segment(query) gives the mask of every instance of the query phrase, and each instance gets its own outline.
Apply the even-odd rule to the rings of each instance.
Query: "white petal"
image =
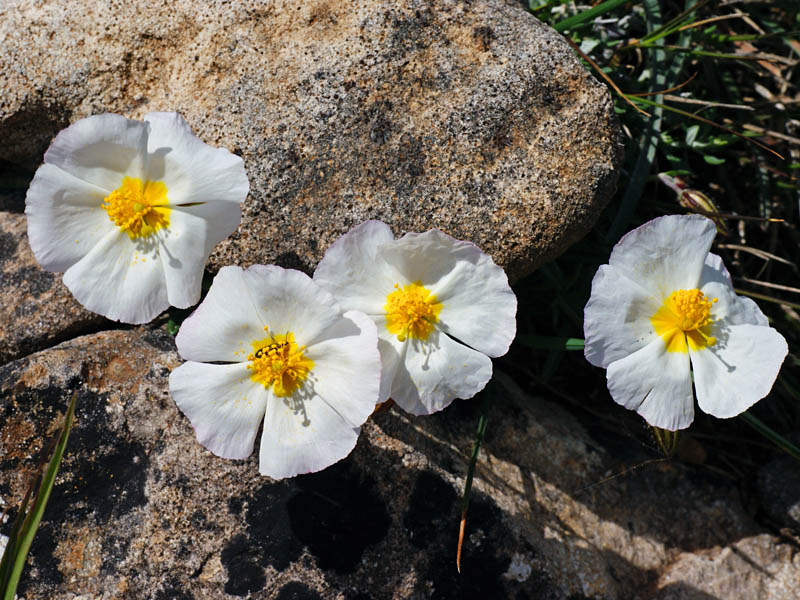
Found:
[[[378,318],[377,325],[379,332],[378,345],[381,361],[381,373],[379,399],[378,402],[384,402],[391,397],[394,383],[398,370],[402,369],[404,373],[404,377],[407,381],[407,372],[403,364],[405,357],[405,342],[399,342],[396,336],[385,331],[385,318]],[[384,332],[380,332],[383,325]],[[418,410],[424,410],[421,406]]]
[[[171,211],[169,228],[157,231],[162,244],[161,258],[166,278],[169,301],[171,305],[181,308],[186,308],[199,302],[205,264],[214,245],[231,233],[239,223],[240,211],[238,204],[207,203],[202,205],[189,208],[176,207]],[[214,207],[223,208],[209,215],[209,208]]]
[[[700,280],[702,285],[708,282],[714,281],[732,286],[732,282],[731,277],[721,258],[717,254],[709,253],[706,257],[702,271]]]
[[[381,361],[377,346],[377,335],[375,323],[364,314],[356,311],[349,311],[332,327],[324,332],[324,340],[309,346],[304,354],[315,363],[312,370],[314,393],[323,399],[353,427],[360,427],[373,411],[378,400],[381,372]]]
[[[506,353],[516,333],[516,297],[510,287],[505,272],[473,243],[458,240],[436,229],[419,234],[411,233],[380,249],[379,254],[410,282],[419,280],[444,305],[439,316],[441,329],[471,347],[490,356],[496,357]]]
[[[247,360],[247,355],[253,350],[252,342],[266,338],[261,317],[256,309],[249,290],[245,282],[244,271],[238,266],[228,266],[220,269],[202,303],[183,323],[175,341],[180,354],[184,359],[202,362],[241,362]]]
[[[711,310],[712,319],[727,326],[746,324],[768,326],[768,320],[755,302],[748,298],[736,295],[730,283],[721,283],[712,281],[701,286],[701,290],[707,298],[716,299]]]
[[[409,338],[404,344],[403,363],[398,366],[392,384],[391,397],[401,408],[413,414],[431,414],[445,408],[456,398],[468,399],[483,389],[491,378],[492,372],[492,361],[485,355],[459,343],[442,333],[435,330],[424,344]]]
[[[157,233],[162,245],[160,256],[165,277],[168,298],[170,305],[185,309],[200,301],[202,279],[208,254],[205,249],[206,223],[203,219],[174,210],[170,214],[170,221],[168,229],[161,229]]]
[[[37,261],[47,270],[61,272],[66,270],[91,250],[103,236],[117,228],[101,205],[107,193],[99,187],[81,180],[50,164],[43,164],[37,171],[27,192],[25,211],[28,223],[28,238]]]
[[[124,176],[142,178],[146,167],[148,126],[144,123],[113,114],[102,114],[89,117],[76,122],[58,134],[45,154],[44,162],[54,165],[79,179],[95,185],[104,190],[106,195],[120,186]]]
[[[705,260],[716,233],[716,227],[710,219],[697,215],[670,215],[654,219],[625,235],[612,250],[609,263],[629,279],[635,282],[648,291],[662,298],[679,289],[690,289],[698,287]]]
[[[327,467],[348,455],[355,446],[360,429],[351,424],[319,396],[312,394],[302,397],[299,392],[288,398],[276,398],[270,391],[259,452],[260,460],[259,472],[276,479],[318,471]]]
[[[649,294],[637,284],[626,277],[617,269],[609,265],[602,265],[593,278],[591,296],[584,310],[585,356],[591,364],[606,368],[613,362],[637,351],[649,343],[656,337],[650,320],[663,301]]]
[[[273,266],[253,265],[244,272],[244,278],[256,308],[271,333],[278,334],[293,332],[298,345],[312,345],[320,335],[339,320],[341,314],[338,305],[332,296],[309,277],[299,271]]]
[[[423,233],[409,233],[391,243],[381,247],[379,253],[387,262],[393,266],[409,281],[420,281],[425,286],[429,288],[451,273],[459,260],[474,260],[481,251],[474,244],[456,239],[438,230],[433,229]]]
[[[255,437],[264,415],[267,393],[263,386],[252,381],[245,364],[223,365],[212,365],[193,362],[187,362],[171,372],[169,379],[170,393],[178,406],[193,425],[198,441],[216,455],[232,459],[244,459],[252,454]]]
[[[694,416],[694,406],[688,354],[679,352],[667,352],[664,340],[657,338],[631,355],[611,363],[607,371],[607,381],[609,390],[614,400],[619,404],[640,414],[650,425],[669,430],[683,429],[690,425]]]
[[[690,349],[695,385],[699,406],[703,411],[720,418],[728,418],[739,414],[767,395],[772,387],[788,350],[786,340],[773,328],[749,324],[731,326],[718,333],[717,344],[709,348],[695,351]]]
[[[147,178],[152,181],[163,181],[167,187],[167,195],[170,205],[211,201],[237,205],[245,200],[249,190],[249,184],[242,159],[226,150],[209,146],[193,134],[190,127],[179,113],[156,112],[145,115],[145,120],[150,126],[148,145],[149,158]]]
[[[399,275],[379,258],[377,254],[379,246],[395,240],[389,226],[379,221],[367,221],[350,230],[330,246],[314,272],[314,281],[329,291],[346,310],[357,310],[370,315],[383,314],[387,295],[394,291],[393,285],[399,282]],[[411,282],[403,280],[403,285]]]
[[[110,319],[136,324],[148,322],[169,306],[163,271],[155,242],[147,240],[136,243],[120,230],[110,232],[85,256],[64,272],[63,281],[78,301],[88,309]]]
[[[186,206],[180,205],[172,206],[172,215],[183,216],[204,221],[204,226],[202,230],[204,234],[202,247],[205,255],[208,256],[217,244],[232,234],[237,228],[241,219],[241,208],[238,203],[226,202],[207,202],[197,205]]]
[[[406,348],[405,342],[400,342],[395,334],[390,333],[386,327],[386,319],[384,315],[380,315],[372,318],[376,325],[378,340],[378,347],[381,363],[380,389],[378,402],[384,402],[390,398],[393,386],[393,382],[396,376],[398,369],[402,368],[405,373],[405,368],[403,364]]]

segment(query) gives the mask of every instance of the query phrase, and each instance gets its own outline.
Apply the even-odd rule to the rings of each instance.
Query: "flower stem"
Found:
[[[460,567],[462,547],[465,529],[467,511],[474,473],[480,448],[485,434],[488,417],[489,396],[488,389],[483,394],[483,398],[481,406],[481,414],[478,425],[471,458],[467,474],[462,502],[462,509],[459,530],[456,561],[457,571],[462,572]]]

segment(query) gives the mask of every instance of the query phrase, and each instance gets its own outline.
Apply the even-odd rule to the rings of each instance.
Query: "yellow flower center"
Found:
[[[299,347],[295,342],[293,333],[290,332],[284,335],[272,335],[262,340],[252,342],[254,352],[248,355],[248,362],[247,368],[252,371],[250,378],[254,382],[262,384],[268,389],[272,387],[273,393],[279,397],[286,397],[292,395],[302,384],[307,378],[314,365],[313,361],[304,355],[305,346]],[[263,328],[268,332],[268,327]]]
[[[159,229],[168,227],[171,209],[167,206],[167,188],[163,182],[145,181],[125,176],[120,186],[106,197],[102,206],[108,214],[110,219],[133,239],[149,236]]]
[[[650,319],[656,333],[664,339],[668,352],[688,352],[688,348],[696,350],[712,346],[718,341],[711,334],[710,326],[713,321],[710,314],[713,303],[717,303],[717,298],[708,299],[699,289],[676,290],[666,298],[662,305]]]
[[[384,309],[386,313],[386,326],[389,332],[397,335],[399,341],[404,341],[408,336],[425,341],[433,330],[443,306],[430,291],[418,281],[402,287],[395,283],[395,290],[388,295]]]

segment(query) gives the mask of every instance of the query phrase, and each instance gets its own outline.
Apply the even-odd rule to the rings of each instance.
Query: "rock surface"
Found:
[[[27,246],[21,196],[0,191],[0,280],[5,308],[0,321],[0,503],[14,512],[74,389],[80,397],[77,418],[66,456],[20,587],[20,600],[319,598],[709,599],[747,596],[780,599],[800,596],[800,559],[795,547],[765,532],[743,507],[736,486],[678,462],[662,462],[605,480],[622,467],[560,406],[525,394],[501,374],[492,392],[490,426],[477,470],[460,576],[453,567],[460,497],[481,400],[459,402],[432,418],[413,418],[393,409],[372,417],[352,455],[323,472],[277,483],[257,475],[257,458],[227,462],[204,450],[168,395],[167,375],[179,362],[172,338],[156,325],[122,330],[78,307],[56,276],[39,271]],[[383,218],[399,233],[435,226],[483,246],[515,279],[559,253],[591,226],[613,190],[618,152],[611,101],[559,38],[510,0],[446,0],[172,3],[127,2],[112,8],[67,0],[12,0],[0,6],[0,158],[32,170],[57,130],[82,117],[110,110],[137,118],[151,110],[180,110],[203,139],[243,155],[252,184],[241,227],[212,257],[211,272],[225,264],[276,263],[311,270],[335,237],[366,218]]]
[[[107,110],[138,118],[152,110],[180,110],[203,139],[243,155],[252,186],[239,231],[217,247],[208,266],[211,274],[226,264],[274,263],[311,271],[330,243],[353,225],[372,217],[389,222],[397,234],[438,227],[460,238],[474,240],[516,279],[560,252],[589,228],[613,191],[618,157],[617,128],[608,94],[577,61],[564,41],[514,4],[496,0],[469,2],[394,1],[169,3],[127,2],[112,9],[88,3],[80,9],[73,0],[15,0],[0,4],[0,214],[0,272],[4,305],[13,308],[0,314],[0,362],[15,359],[72,336],[112,325],[80,308],[60,283],[60,276],[39,271],[28,249],[23,218],[25,180],[7,160],[35,169],[53,136],[72,121]],[[10,175],[17,189],[6,195],[3,185]]]
[[[0,313],[0,364],[28,353],[45,348],[80,333],[99,329],[108,324],[107,320],[81,307],[61,281],[61,275],[44,271],[39,267],[27,242],[27,225],[24,215],[0,211],[0,305],[3,309]]]
[[[141,0],[109,6],[71,0],[12,0],[0,8],[0,159],[35,167],[54,134],[67,124],[95,113],[116,112],[135,118],[154,110],[179,110],[204,140],[243,155],[252,186],[239,233],[220,245],[212,257],[212,271],[227,264],[276,263],[310,270],[337,237],[362,220],[379,217],[399,233],[437,227],[459,238],[475,241],[516,279],[561,252],[589,229],[614,190],[619,152],[618,131],[609,94],[583,68],[563,39],[511,1],[396,0],[179,2],[157,3]]]
[[[595,485],[610,468],[610,458],[572,417],[556,404],[525,395],[501,372],[491,393],[490,424],[476,477],[460,577],[453,567],[459,505],[480,399],[459,402],[432,418],[412,418],[393,409],[377,415],[366,425],[355,452],[324,472],[277,483],[257,475],[257,458],[234,462],[213,456],[196,443],[191,426],[168,397],[167,372],[179,363],[171,336],[160,330],[142,328],[91,334],[3,366],[0,373],[0,493],[10,505],[19,500],[48,435],[53,433],[72,390],[78,391],[79,409],[69,448],[19,592],[24,600],[214,598],[525,598],[682,599],[743,597],[789,599],[800,593],[800,556],[794,548],[761,531],[743,509],[736,488],[678,463],[667,462]]]
[[[779,526],[788,528],[796,534],[800,534],[800,481],[797,476],[797,469],[796,460],[789,456],[779,456],[761,467],[758,476],[758,486],[759,498],[768,516]],[[791,437],[793,443],[797,444],[800,440],[800,435],[795,435]]]

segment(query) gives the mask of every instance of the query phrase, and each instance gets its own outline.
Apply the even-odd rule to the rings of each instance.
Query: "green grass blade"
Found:
[[[557,31],[561,33],[565,31],[581,25],[586,22],[591,20],[600,15],[604,14],[631,0],[607,0],[590,9],[556,23],[552,27]]]
[[[615,243],[627,228],[634,215],[656,156],[661,129],[663,109],[657,106],[641,133],[637,151],[637,158],[629,178],[629,182],[621,201],[618,211],[606,236],[605,241],[610,244]],[[654,92],[668,88],[668,73],[672,72],[668,65],[665,70],[667,58],[664,52],[656,47],[649,57],[649,64],[653,71],[653,76],[650,81],[649,91]],[[648,19],[652,24],[657,25],[661,22],[660,6],[657,0],[644,0],[644,5]],[[660,94],[655,98],[662,99]]]
[[[665,51],[687,54],[694,56],[700,56],[724,59],[728,60],[747,61],[763,61],[767,59],[762,55],[746,55],[705,50],[695,48],[671,45],[640,44],[639,47],[643,49],[659,48]]]
[[[13,563],[12,557],[16,555],[16,549],[19,545],[20,539],[20,533],[22,529],[30,500],[33,492],[35,481],[29,487],[19,507],[11,529],[6,547],[0,563],[0,592],[6,589]]]
[[[606,236],[605,241],[610,244],[615,243],[627,228],[636,210],[638,202],[641,197],[657,151],[662,118],[660,108],[641,133],[640,141],[638,145],[638,157],[630,176],[629,183],[621,200],[620,207]]]
[[[584,348],[584,340],[579,338],[558,337],[552,336],[518,335],[516,341],[530,348],[541,350],[553,350],[582,351]]]
[[[708,4],[710,0],[704,0],[694,4],[687,2],[687,8],[681,13],[663,25],[655,29],[639,40],[639,44],[646,44],[663,38],[675,32],[686,23],[683,23],[689,16],[700,8]]]
[[[68,437],[72,426],[77,398],[77,393],[73,393],[55,449],[36,494],[33,506],[24,519],[24,523],[19,533],[19,541],[14,543],[14,555],[9,557],[9,562],[13,562],[6,582],[2,591],[2,600],[14,600],[17,586],[31,545],[43,515],[48,500],[50,496],[61,461],[65,450]]]
[[[783,161],[784,157],[775,151],[754,139],[749,135],[741,133],[695,114],[661,102],[653,101],[647,98],[636,96],[629,96],[633,101],[655,107],[659,110],[665,110],[708,125],[721,130],[755,145],[764,150],[772,154]]]
[[[742,420],[774,444],[796,459],[800,461],[800,448],[773,430],[749,412],[745,411],[739,415]]]
[[[655,94],[655,102],[649,100],[643,103],[653,106],[652,117],[647,123],[640,135],[637,158],[629,178],[629,183],[622,198],[618,211],[604,241],[610,244],[616,243],[628,227],[633,217],[655,160],[661,133],[664,111],[670,108],[663,105],[663,94]],[[649,89],[651,93],[670,88],[676,83],[683,67],[685,55],[677,54],[668,57],[664,49],[656,45],[651,47],[652,53],[648,53],[648,65],[653,71],[653,76],[650,81]],[[660,25],[662,18],[660,0],[642,0],[648,22],[655,26],[654,33],[662,29]],[[687,0],[685,14],[691,13],[706,2],[696,3],[692,0]],[[684,45],[688,43],[690,32],[680,32],[678,43]],[[630,98],[636,101],[640,98]]]
[[[729,35],[720,35],[716,38],[718,42],[752,41],[757,40],[765,40],[773,38],[792,38],[800,36],[800,31],[778,31],[764,34],[751,34]]]
[[[479,451],[485,434],[488,417],[488,411],[490,390],[486,390],[483,395],[481,407],[481,414],[478,425],[465,483],[464,493],[462,498],[461,515],[456,561],[457,570],[460,574],[461,553],[465,528],[466,518],[474,473],[476,467]]]

